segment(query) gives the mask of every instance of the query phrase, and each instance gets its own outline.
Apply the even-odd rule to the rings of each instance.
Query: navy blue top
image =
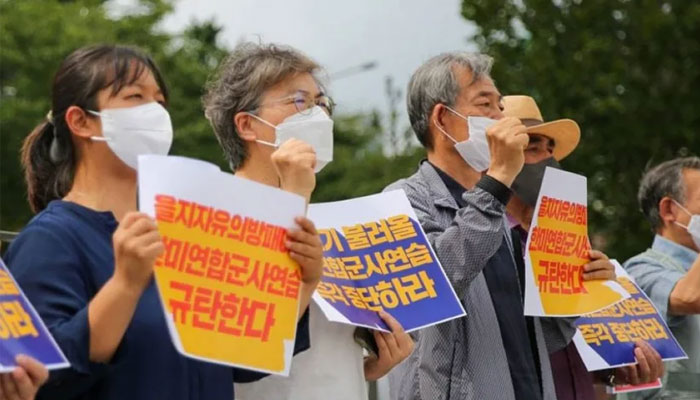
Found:
[[[483,272],[497,318],[503,343],[509,366],[516,399],[529,400],[542,399],[541,379],[539,372],[539,362],[536,348],[534,326],[532,318],[524,316],[524,305],[519,278],[524,276],[522,271],[518,274],[519,267],[514,260],[519,257],[522,261],[522,255],[514,256],[504,239],[496,253],[488,260]],[[461,196],[466,190],[463,186],[436,166],[436,170],[460,208],[465,207],[466,203]],[[505,191],[509,189],[501,184]],[[521,246],[518,238],[517,246]],[[504,204],[508,202],[506,196]]]
[[[112,236],[118,224],[111,212],[98,212],[70,202],[53,201],[26,226],[7,251],[6,261],[15,278],[44,321],[71,364],[71,368],[52,372],[49,381],[40,389],[37,399],[71,399],[137,400],[145,399],[194,400],[230,400],[234,398],[232,381],[245,382],[263,378],[264,374],[207,363],[185,357],[178,353],[171,341],[155,284],[151,282],[142,295],[120,345],[109,363],[101,364],[89,362],[89,345],[88,304],[114,272]],[[295,353],[309,348],[308,310],[298,324]]]

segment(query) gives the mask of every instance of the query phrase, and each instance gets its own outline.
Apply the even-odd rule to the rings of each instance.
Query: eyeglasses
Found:
[[[320,106],[328,115],[332,115],[335,104],[329,96],[323,95],[313,98],[308,93],[299,91],[295,93],[295,94],[271,101],[260,105],[255,111],[264,106],[279,104],[287,105],[293,103],[297,111],[303,115],[309,115],[314,106]]]

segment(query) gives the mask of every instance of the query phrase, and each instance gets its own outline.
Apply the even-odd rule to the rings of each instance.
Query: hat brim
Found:
[[[562,119],[539,124],[528,127],[526,132],[530,134],[539,134],[554,140],[555,144],[553,154],[554,158],[559,161],[565,158],[576,148],[580,141],[580,129],[577,123],[570,119]]]

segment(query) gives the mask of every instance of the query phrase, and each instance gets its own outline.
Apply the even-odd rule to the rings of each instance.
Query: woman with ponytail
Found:
[[[16,279],[44,321],[71,364],[69,369],[53,371],[36,397],[40,399],[115,399],[232,400],[233,382],[259,379],[262,375],[193,360],[180,355],[171,342],[152,275],[155,259],[165,251],[156,225],[150,217],[137,211],[136,163],[139,154],[168,154],[173,133],[167,108],[168,92],[159,71],[151,59],[137,50],[122,46],[100,45],[78,49],[64,60],[54,78],[52,89],[52,107],[45,120],[28,135],[21,150],[30,205],[37,214],[7,250],[7,263]],[[297,335],[297,350],[308,348],[308,319],[303,317]],[[321,258],[301,263],[303,274],[320,274]],[[310,298],[313,287],[301,289]]]

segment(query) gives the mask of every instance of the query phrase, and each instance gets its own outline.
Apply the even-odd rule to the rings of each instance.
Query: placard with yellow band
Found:
[[[200,360],[286,376],[290,368],[296,331],[301,276],[298,264],[290,258],[284,244],[287,230],[296,226],[293,218],[305,215],[305,200],[300,196],[222,172],[214,165],[201,161],[171,156],[139,156],[139,209],[155,218],[166,249],[155,265],[154,274],[173,343],[182,354]]]
[[[630,296],[628,292],[615,281],[607,280],[584,281],[583,276],[583,266],[589,262],[590,245],[587,226],[587,182],[585,177],[547,166],[534,213],[526,247],[525,262],[526,266],[525,281],[525,315],[558,317],[577,316],[601,310]]]
[[[617,261],[611,260],[616,268],[617,281],[631,293],[631,297],[603,310],[583,316],[576,321],[577,331],[573,340],[584,363],[589,371],[613,368],[636,363],[634,351],[636,341],[645,341],[655,349],[664,361],[686,359],[687,355],[675,338],[653,303]]]
[[[322,280],[313,297],[328,319],[332,321],[387,331],[387,327],[376,312],[382,309],[397,319],[408,332],[463,316],[465,312],[446,276],[403,191],[399,190],[337,202],[314,204],[309,207],[309,215],[319,230],[324,247],[324,267]]]
[[[50,370],[70,367],[69,363],[34,308],[28,300],[4,263],[0,258],[0,373],[9,373],[17,366],[15,359],[17,355],[22,354],[33,357],[44,365]]]

